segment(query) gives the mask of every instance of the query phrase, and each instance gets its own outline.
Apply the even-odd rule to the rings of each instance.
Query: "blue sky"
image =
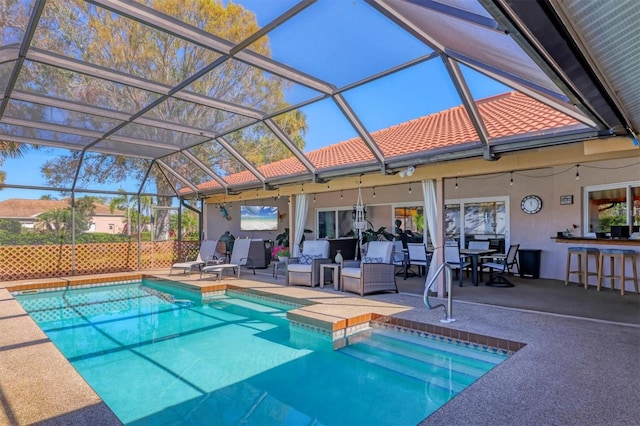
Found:
[[[431,53],[430,48],[404,32],[362,1],[322,1],[314,4],[290,21],[273,30],[269,35],[273,59],[316,75],[322,79],[339,87],[421,56]],[[342,93],[364,125],[372,132],[413,119],[460,105],[460,100],[439,57],[397,73]],[[302,109],[307,119],[306,152],[355,137],[356,133],[332,100],[328,99]],[[40,168],[50,154],[44,150],[30,153],[22,160],[7,159],[2,168],[7,174],[6,182],[10,184],[45,186],[45,181],[40,175]],[[262,26],[292,6],[296,2],[291,0],[235,0],[240,4],[254,11]],[[506,87],[463,67],[463,71],[474,98],[479,99],[507,91]],[[318,94],[310,89],[294,85],[286,98],[294,104]],[[37,198],[46,192],[5,189],[0,192],[0,200],[19,197]],[[118,190],[118,184],[101,189]]]

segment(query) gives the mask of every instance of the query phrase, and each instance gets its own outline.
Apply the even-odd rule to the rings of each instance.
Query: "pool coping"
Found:
[[[368,299],[352,297],[340,294],[329,297],[312,289],[300,288],[243,280],[235,280],[231,283],[223,282],[194,281],[186,282],[177,277],[169,277],[146,273],[116,273],[107,275],[70,277],[19,281],[4,287],[11,293],[44,290],[50,291],[91,287],[99,285],[113,285],[137,282],[145,278],[152,279],[171,286],[200,293],[202,299],[218,294],[238,292],[246,295],[265,298],[300,306],[287,312],[287,319],[296,325],[320,334],[329,335],[335,342],[359,332],[374,322],[394,327],[398,331],[441,336],[445,339],[452,339],[477,345],[486,348],[494,348],[511,354],[523,348],[525,343],[458,330],[453,328],[397,318],[392,315],[413,308],[381,302],[369,303]],[[334,348],[341,347],[339,343]]]

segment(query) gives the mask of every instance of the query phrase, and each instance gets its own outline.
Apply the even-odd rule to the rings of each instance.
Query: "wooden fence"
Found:
[[[0,246],[0,281],[5,281],[79,275],[132,271],[162,268],[168,268],[179,259],[181,262],[187,255],[193,260],[197,255],[199,248],[199,241],[161,241],[157,242],[141,242],[141,248],[140,263],[138,263],[138,242],[75,244],[75,273],[73,269],[73,245],[69,244],[53,245],[28,245]]]

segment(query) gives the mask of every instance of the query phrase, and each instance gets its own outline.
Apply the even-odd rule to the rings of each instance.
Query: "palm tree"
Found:
[[[5,141],[0,140],[0,166],[2,166],[6,158],[18,158],[24,155],[25,151],[27,150],[26,145],[18,143]],[[0,170],[0,183],[4,183],[6,178],[6,172]]]
[[[131,236],[131,215],[130,210],[131,206],[135,199],[125,194],[123,189],[118,189],[122,194],[118,196],[111,199],[109,206],[111,214],[115,209],[124,210],[126,209],[127,213],[127,218],[126,222],[127,226],[127,235]]]

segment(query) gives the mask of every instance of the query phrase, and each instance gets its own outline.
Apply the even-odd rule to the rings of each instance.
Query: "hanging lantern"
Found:
[[[361,190],[362,189],[358,188],[358,195],[357,202],[354,206],[354,224],[355,228],[359,230],[359,232],[366,227],[365,207],[364,207],[362,199]]]

